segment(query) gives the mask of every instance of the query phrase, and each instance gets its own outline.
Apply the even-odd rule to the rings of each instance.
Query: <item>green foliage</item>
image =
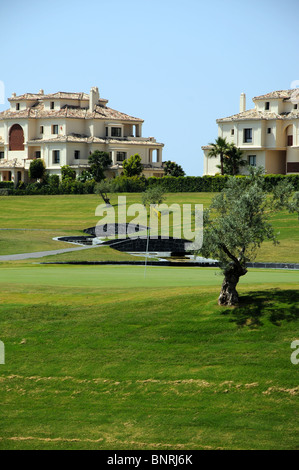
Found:
[[[35,159],[31,161],[29,169],[29,178],[32,179],[44,179],[46,174],[46,166],[44,160],[39,158],[40,159]]]
[[[63,165],[65,166],[61,166],[61,177],[62,181],[67,180],[75,180],[76,178],[76,171],[72,169],[69,165]]]
[[[115,178],[111,180],[111,191],[114,192],[133,192],[131,193],[145,191],[145,190],[147,186],[147,179],[146,179],[143,174],[141,177],[136,176],[130,177],[122,176],[118,176]]]
[[[110,156],[108,152],[104,152],[102,151],[96,150],[89,156],[88,160],[90,167],[90,172],[95,181],[98,182],[105,178],[104,171],[106,169],[112,164],[112,161]]]
[[[86,170],[83,170],[81,174],[79,175],[77,179],[83,183],[87,182],[85,181],[89,181],[93,180],[93,176],[90,171]]]
[[[113,189],[112,180],[109,180],[105,179],[98,183],[97,184],[95,187],[95,193],[100,195],[105,203],[108,204],[110,204],[110,200],[108,196],[109,191],[110,192],[113,192]]]
[[[51,174],[50,176],[49,174],[48,182],[49,186],[53,188],[58,188],[59,186],[60,180],[59,175],[55,174]]]
[[[6,182],[7,181],[0,181],[0,188],[7,189],[13,189],[14,187],[14,183],[10,181]]]
[[[166,161],[163,166],[164,168],[164,174],[167,175],[175,177],[177,177],[181,176],[181,177],[185,176],[185,173],[182,167],[178,164],[169,160],[170,161]]]
[[[243,159],[243,151],[239,148],[237,148],[234,143],[230,144],[229,143],[228,149],[225,154],[224,156],[223,163],[223,173],[229,175],[238,175],[240,171],[240,167],[244,167],[248,165],[247,161]],[[218,168],[221,168],[221,165],[218,165]]]
[[[227,182],[230,177],[227,175],[187,177],[175,177],[167,176],[160,178],[155,177],[145,178],[143,174],[140,178],[136,176],[132,177],[118,176],[111,180],[111,192],[123,192],[134,193],[143,192],[148,188],[155,186],[162,187],[165,192],[173,193],[180,192],[219,192],[223,190]],[[13,189],[13,183],[9,182],[1,182],[4,188],[8,187],[13,195],[32,194],[59,194],[60,191],[56,184],[51,184],[51,174],[47,184],[36,183],[28,185],[23,190]],[[299,175],[294,174],[292,175],[266,175],[262,176],[262,184],[265,191],[270,192],[282,181],[290,182],[296,191],[299,191]],[[73,184],[63,185],[61,194],[67,194],[67,188],[69,188],[71,194],[82,194],[82,191],[77,188],[83,188],[83,193],[83,194],[92,193],[95,186],[95,180],[87,178],[84,182],[80,178],[77,182],[84,183],[84,186],[78,185],[74,180]],[[238,175],[234,178],[238,180],[246,179],[245,175]],[[51,190],[46,188],[51,186]],[[55,187],[55,192],[52,191]]]
[[[144,192],[142,194],[142,204],[145,206],[150,206],[151,204],[155,205],[160,204],[165,200],[165,193],[162,187],[154,186],[149,188]]]
[[[6,189],[0,187],[0,196],[9,196],[12,192],[14,190]]]
[[[129,159],[124,161],[123,164],[124,176],[129,177],[137,176],[141,175],[141,174],[143,170],[143,166],[141,162],[141,157],[137,154],[130,156],[130,158]]]
[[[208,157],[220,157],[220,161],[221,175],[225,174],[224,173],[224,158],[228,151],[230,147],[229,143],[226,140],[226,138],[218,137],[215,141],[215,143],[210,143],[209,145],[213,148],[208,152]]]
[[[219,175],[217,176],[213,176],[193,177],[189,176],[185,177],[176,177],[166,176],[162,178],[153,177],[147,178],[147,183],[148,187],[157,185],[162,187],[167,192],[219,192],[224,188],[226,183],[228,179],[228,176],[223,176]]]
[[[263,187],[264,179],[260,171],[252,169],[249,177],[243,178],[230,178],[225,189],[213,199],[209,209],[204,212],[204,243],[200,252],[205,257],[211,257],[220,261],[224,274],[234,264],[246,273],[246,263],[255,259],[258,249],[265,240],[269,240],[277,244],[277,236],[269,220],[270,214],[283,208],[296,210],[296,204],[297,196],[292,196],[293,187],[287,180],[281,181],[273,191],[269,198]]]
[[[95,184],[94,180],[83,183],[79,181],[75,180],[66,179],[60,183],[58,175],[50,175],[49,180],[47,184],[39,183],[31,183],[27,185],[24,189],[18,189],[10,190],[12,195],[22,196],[23,195],[47,195],[70,194],[93,194]],[[55,176],[56,178],[52,178]]]

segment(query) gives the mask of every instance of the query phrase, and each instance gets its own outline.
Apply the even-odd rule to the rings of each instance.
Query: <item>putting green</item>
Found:
[[[145,273],[144,266],[36,266],[29,267],[8,267],[0,270],[0,283],[6,283],[28,285],[87,287],[115,288],[154,287],[170,287],[215,286],[221,284],[222,276],[219,270],[213,268],[161,267],[148,266]],[[247,275],[240,279],[240,284],[248,285],[265,284],[299,284],[299,271],[250,269]]]

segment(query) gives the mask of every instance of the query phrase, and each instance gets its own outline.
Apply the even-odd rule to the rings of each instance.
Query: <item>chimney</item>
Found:
[[[44,95],[44,91],[45,90],[41,89],[39,90],[39,94]]]
[[[16,98],[16,93],[14,91],[12,94],[12,98]]]
[[[95,107],[98,102],[100,97],[99,95],[99,91],[97,87],[92,87],[90,91],[89,105],[89,109],[92,113],[93,112]]]
[[[245,93],[241,93],[240,100],[240,113],[245,112],[246,110],[246,95]]]

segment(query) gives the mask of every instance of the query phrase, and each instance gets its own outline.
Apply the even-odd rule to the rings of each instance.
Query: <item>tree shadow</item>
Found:
[[[291,322],[299,319],[299,290],[268,289],[270,290],[256,291],[251,291],[244,294],[240,295],[240,302],[238,307],[227,309],[221,313],[224,315],[230,315],[230,322],[235,322],[239,327],[247,326],[251,328],[256,328],[263,325],[262,319],[266,319],[276,326],[280,326],[283,321]]]

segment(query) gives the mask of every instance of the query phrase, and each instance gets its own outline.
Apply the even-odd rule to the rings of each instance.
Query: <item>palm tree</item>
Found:
[[[231,175],[235,175],[239,174],[240,167],[245,166],[247,165],[247,161],[243,159],[243,152],[240,148],[236,147],[234,143],[231,143],[227,152],[226,153],[224,163],[224,172],[227,174]]]
[[[230,147],[229,143],[226,140],[226,138],[218,137],[215,141],[215,143],[210,143],[209,145],[213,148],[208,152],[208,157],[216,157],[220,156],[220,161],[221,175],[225,174],[224,173],[224,158],[226,155]]]

